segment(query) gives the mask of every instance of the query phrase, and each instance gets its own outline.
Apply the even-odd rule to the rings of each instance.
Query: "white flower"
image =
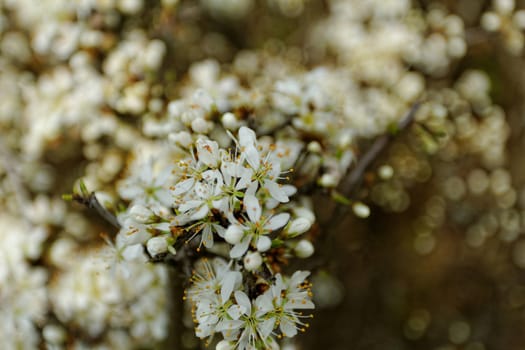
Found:
[[[271,152],[267,152],[265,157],[262,156],[258,148],[255,132],[247,127],[242,126],[239,130],[239,139],[238,141],[241,153],[240,160],[246,160],[252,171],[252,179],[258,182],[263,190],[267,191],[274,199],[282,203],[285,203],[289,201],[288,195],[286,193],[276,181],[280,179],[281,171],[281,166],[279,157],[275,155]]]
[[[234,289],[239,287],[242,281],[242,277],[240,272],[231,270],[231,261],[228,265],[223,259],[215,258],[210,263],[207,259],[199,260],[195,267],[194,273],[192,277],[192,287],[188,290],[187,295],[193,302],[198,302],[200,298],[211,298],[218,293],[219,293],[223,301],[229,298],[230,295]]]
[[[243,228],[243,238],[230,250],[230,258],[238,258],[244,255],[252,242],[258,249],[267,250],[271,245],[271,240],[268,236],[268,234],[286,225],[291,214],[286,213],[282,213],[268,217],[262,216],[262,209],[256,197],[246,193],[244,200],[244,207],[249,219],[243,226],[231,215],[229,215],[229,219],[232,225],[237,225]]]
[[[242,282],[242,277],[241,273],[230,269],[231,264],[226,264],[223,259],[215,258],[211,264],[205,259],[198,262],[192,278],[193,285],[186,294],[195,307],[194,317],[198,324],[196,328],[196,335],[200,338],[205,338],[211,336],[220,329],[227,327],[240,317],[243,312],[242,308],[238,305],[233,304],[230,299],[232,293],[235,289],[239,288]]]
[[[280,274],[275,275],[275,283],[262,295],[257,298],[256,303],[258,306],[260,313],[264,313],[268,320],[272,322],[274,325],[278,325],[283,336],[292,337],[296,335],[298,330],[302,331],[309,326],[300,319],[311,317],[302,314],[302,312],[296,312],[295,309],[313,309],[314,305],[311,301],[311,296],[310,285],[305,282],[305,279],[310,273],[306,271],[296,271],[289,280],[284,281]]]

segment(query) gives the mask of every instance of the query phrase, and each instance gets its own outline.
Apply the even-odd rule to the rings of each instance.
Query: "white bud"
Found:
[[[191,123],[191,126],[192,130],[198,133],[207,133],[209,130],[209,126],[205,119],[199,117],[199,118],[194,119]]]
[[[517,11],[516,11],[513,17],[513,21],[516,26],[520,29],[522,30],[525,29],[525,10],[519,10]]]
[[[482,16],[481,20],[481,24],[482,28],[490,32],[492,32],[496,31],[500,28],[501,24],[501,20],[499,16],[495,13],[493,12],[487,12]]]
[[[300,235],[301,234],[302,234],[310,229],[313,223],[311,220],[305,217],[299,217],[291,222],[287,229],[288,236],[289,235],[293,237]]]
[[[177,133],[170,133],[168,137],[170,141],[175,143],[176,144],[185,148],[189,148],[189,147],[193,142],[191,135],[187,132],[185,131],[181,131]]]
[[[222,123],[225,128],[230,130],[234,130],[238,128],[239,127],[239,123],[236,117],[233,113],[229,112],[226,112],[222,117]]]
[[[260,253],[258,252],[251,252],[247,254],[246,255],[243,260],[245,269],[249,271],[252,271],[257,269],[261,266],[262,262],[262,257]]]
[[[515,7],[515,0],[495,0],[493,4],[494,8],[495,8],[496,12],[507,15],[513,12],[513,11]]]
[[[391,178],[394,174],[394,169],[389,165],[382,165],[378,170],[379,177],[383,180],[387,180]]]
[[[168,249],[168,244],[166,238],[167,237],[159,236],[158,236],[150,238],[147,242],[147,250],[149,254],[153,257],[157,256],[159,254],[165,253]]]
[[[319,184],[324,187],[335,187],[337,184],[337,177],[332,174],[326,173],[328,174],[323,174],[319,180]]]
[[[370,214],[370,208],[364,204],[360,202],[356,202],[352,207],[353,211],[355,215],[361,218],[367,218]]]
[[[310,152],[315,153],[320,153],[322,150],[322,148],[319,142],[315,141],[311,141],[307,146],[307,150]]]
[[[299,241],[297,245],[295,246],[294,251],[296,256],[300,258],[307,258],[311,256],[314,252],[314,248],[311,242],[307,240],[303,239],[303,240]]]
[[[43,336],[46,342],[50,343],[51,344],[60,344],[64,342],[66,338],[66,334],[64,329],[60,326],[51,324],[44,326],[43,332]]]
[[[238,225],[230,225],[227,229],[225,233],[224,237],[226,241],[227,242],[234,245],[240,242],[242,238],[244,233],[242,227]]]
[[[315,216],[312,210],[306,207],[297,207],[292,209],[295,215],[295,216],[304,218],[308,219],[311,223],[315,222]]]
[[[216,350],[233,350],[235,347],[235,345],[231,344],[233,343],[225,340],[221,340],[221,341],[217,343],[216,348]]]

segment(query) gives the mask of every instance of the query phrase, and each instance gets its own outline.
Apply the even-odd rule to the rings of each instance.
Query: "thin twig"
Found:
[[[407,128],[412,122],[421,104],[420,102],[416,102],[399,122],[393,132],[388,132],[376,139],[372,145],[360,159],[356,165],[341,183],[339,187],[338,192],[347,198],[351,198],[355,196],[356,191],[363,180],[364,174],[371,164],[377,159],[380,154],[399,132]],[[338,203],[328,223],[330,227],[337,225],[339,221],[347,211],[348,207],[339,203]]]
[[[63,197],[66,199],[72,200],[85,206],[90,209],[94,210],[100,216],[113,226],[118,229],[122,228],[114,214],[113,214],[99,202],[96,196],[95,192],[87,193],[83,184],[81,186],[81,194],[76,193],[70,196],[67,195]]]
[[[398,133],[406,128],[413,121],[415,114],[419,108],[420,103],[415,103],[406,114],[399,122],[396,128],[395,132],[388,132],[377,139],[367,151],[360,159],[356,166],[343,181],[340,187],[340,193],[345,196],[350,197],[361,182],[365,172],[371,164],[387,146],[395,136]]]

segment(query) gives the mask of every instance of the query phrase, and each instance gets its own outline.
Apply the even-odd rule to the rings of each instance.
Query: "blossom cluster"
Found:
[[[263,285],[267,290],[254,296],[248,291],[243,290],[243,279],[242,274],[236,267],[220,258],[216,258],[210,262],[205,259],[198,261],[192,277],[192,284],[185,295],[192,304],[192,312],[194,320],[197,324],[196,333],[199,338],[212,338],[215,333],[221,333],[224,339],[217,345],[217,349],[241,349],[278,348],[275,338],[288,337],[293,337],[300,331],[304,332],[309,325],[305,320],[312,316],[303,314],[302,310],[313,309],[314,305],[311,301],[310,285],[305,279],[310,273],[302,271],[297,271],[289,278],[284,279],[280,273],[276,274],[273,281]]]
[[[297,272],[289,279],[277,272],[282,268],[272,262],[294,256],[305,258],[313,254],[313,243],[299,237],[311,228],[315,219],[307,209],[297,210],[300,206],[293,203],[291,198],[297,191],[293,185],[283,183],[291,173],[281,168],[285,151],[278,145],[259,142],[253,130],[244,126],[239,128],[237,138],[230,134],[231,147],[225,150],[214,140],[202,138],[183,144],[181,134],[177,137],[179,157],[173,165],[165,164],[155,169],[153,161],[147,162],[136,176],[124,179],[120,185],[120,195],[131,200],[128,209],[118,214],[121,229],[116,238],[116,253],[125,260],[143,260],[147,257],[156,260],[188,254],[187,249],[195,249],[202,254],[217,253],[217,245],[222,245],[224,257],[229,258],[229,263],[217,257],[211,266],[207,261],[197,263],[192,287],[188,291],[189,300],[194,304],[197,336],[203,338],[222,333],[226,341],[236,343],[239,349],[265,347],[274,342],[273,335],[293,337],[304,325],[301,314],[293,309],[313,308],[308,285],[304,280],[309,273]],[[243,279],[254,280],[257,276],[269,290],[259,296],[244,288]],[[273,332],[276,327],[280,327],[280,333]],[[271,278],[262,278],[269,273]]]

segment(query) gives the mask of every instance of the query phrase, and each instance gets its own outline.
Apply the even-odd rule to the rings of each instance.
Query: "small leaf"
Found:
[[[340,204],[347,205],[351,205],[353,201],[342,194],[334,190],[331,194],[333,200]]]

